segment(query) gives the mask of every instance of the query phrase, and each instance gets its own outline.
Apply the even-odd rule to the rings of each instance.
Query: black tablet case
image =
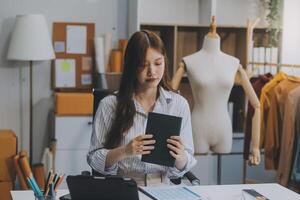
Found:
[[[171,137],[169,136],[175,135],[179,136],[180,134],[182,118],[180,117],[169,115],[162,114],[151,112],[149,112],[148,117],[146,129],[146,134],[152,134],[154,139],[156,140],[154,151],[153,149],[150,154],[144,155],[143,155],[141,161],[145,162],[162,165],[172,167],[174,167],[175,161],[175,160],[171,155],[169,152],[170,150],[167,146],[167,139]]]

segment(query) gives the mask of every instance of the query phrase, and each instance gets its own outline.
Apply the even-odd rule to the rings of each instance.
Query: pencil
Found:
[[[55,188],[54,189],[56,193],[59,186],[63,181],[65,174],[61,176],[60,177],[55,185]]]

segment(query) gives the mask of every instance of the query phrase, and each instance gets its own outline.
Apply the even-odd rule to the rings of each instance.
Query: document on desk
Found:
[[[154,200],[199,200],[208,200],[207,198],[201,195],[194,192],[187,187],[185,186],[165,186],[159,187],[155,186],[157,187],[139,187],[139,190],[149,197],[153,199]]]

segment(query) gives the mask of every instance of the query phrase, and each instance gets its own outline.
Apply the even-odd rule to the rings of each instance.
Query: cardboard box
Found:
[[[0,181],[14,181],[15,177],[15,171],[13,162],[13,158],[17,153],[17,138],[14,132],[10,130],[0,130]]]
[[[55,94],[55,111],[56,115],[70,116],[75,115],[75,116],[82,115],[92,115],[93,113],[93,94],[91,93],[66,93],[60,92]]]
[[[3,200],[10,200],[12,199],[11,196],[10,192],[13,188],[13,183],[11,182],[0,182],[0,199]]]

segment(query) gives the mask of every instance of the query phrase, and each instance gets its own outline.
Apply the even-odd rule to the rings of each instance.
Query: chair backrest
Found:
[[[94,99],[93,108],[93,120],[94,118],[94,117],[97,111],[100,101],[106,96],[113,93],[113,91],[112,90],[104,89],[95,89],[94,87],[93,92],[93,98],[94,96],[93,101]],[[98,172],[93,169],[92,170],[92,175],[95,176],[104,176],[104,175]]]
[[[94,101],[93,106],[93,119],[95,115],[99,105],[100,101],[106,96],[113,93],[113,91],[112,90],[104,89],[95,89],[94,87],[93,92],[94,99],[93,103]]]

